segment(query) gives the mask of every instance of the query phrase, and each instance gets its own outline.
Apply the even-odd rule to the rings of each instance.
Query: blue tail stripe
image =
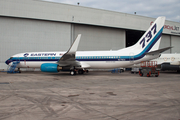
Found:
[[[134,56],[121,56],[122,59],[128,59],[132,57],[133,57],[134,60],[137,60],[145,56],[145,53],[149,52],[149,51],[159,39],[161,37],[163,29],[163,26],[161,29],[157,34],[146,47],[142,52]]]

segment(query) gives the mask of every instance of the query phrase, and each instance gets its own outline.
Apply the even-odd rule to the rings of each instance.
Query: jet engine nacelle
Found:
[[[41,66],[41,71],[44,72],[59,72],[58,68],[58,64],[54,63],[43,63]]]

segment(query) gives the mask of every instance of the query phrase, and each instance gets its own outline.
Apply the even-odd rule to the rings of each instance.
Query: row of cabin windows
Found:
[[[60,57],[25,57],[22,59],[60,59]]]
[[[177,58],[173,57],[169,58],[163,57],[165,58],[156,58],[159,59],[174,59],[172,58],[176,59],[180,59],[180,58]]]
[[[105,59],[112,58],[110,59],[115,58],[120,58],[120,56],[93,56],[95,57],[91,56],[89,57],[76,57],[76,59]],[[22,59],[60,59],[60,57],[25,57]]]
[[[92,56],[90,57],[76,57],[76,59],[102,59],[115,58],[120,58],[120,56]]]

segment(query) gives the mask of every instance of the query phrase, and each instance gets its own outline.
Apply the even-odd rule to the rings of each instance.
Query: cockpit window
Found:
[[[11,60],[13,57],[10,57]]]

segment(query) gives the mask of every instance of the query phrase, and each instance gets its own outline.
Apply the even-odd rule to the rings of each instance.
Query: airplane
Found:
[[[160,57],[153,60],[151,61],[157,61],[158,68],[159,68],[164,71],[167,70],[177,70],[177,72],[180,72],[180,54],[174,53],[176,54],[161,54],[161,56]]]
[[[160,52],[161,53],[166,50],[170,48],[169,47],[161,49],[159,49],[162,34],[165,21],[165,17],[158,17],[136,44],[132,46],[118,50],[110,51],[77,51],[81,36],[81,34],[78,35],[76,39],[67,52],[66,51],[60,52],[30,52],[22,53],[14,55],[8,59],[5,63],[10,66],[14,63],[14,62],[19,61],[17,65],[18,70],[20,70],[20,68],[40,68],[42,72],[49,72],[70,71],[70,75],[75,75],[77,71],[79,75],[85,73],[83,72],[88,72],[88,69],[110,69],[124,67],[139,63],[142,61],[146,61],[154,59],[160,56]]]
[[[163,70],[161,71],[170,70],[175,70],[180,73],[180,54],[176,53],[175,54],[169,53],[163,53],[165,54],[161,54],[160,57],[157,58],[149,61],[142,61],[145,62],[152,62],[150,61],[154,62],[154,65],[157,65],[157,70]],[[143,64],[138,63],[140,64],[134,64],[133,66],[129,66],[128,68],[132,68],[131,73],[137,73],[139,72],[139,68],[141,68],[141,65],[145,65],[142,63]]]

